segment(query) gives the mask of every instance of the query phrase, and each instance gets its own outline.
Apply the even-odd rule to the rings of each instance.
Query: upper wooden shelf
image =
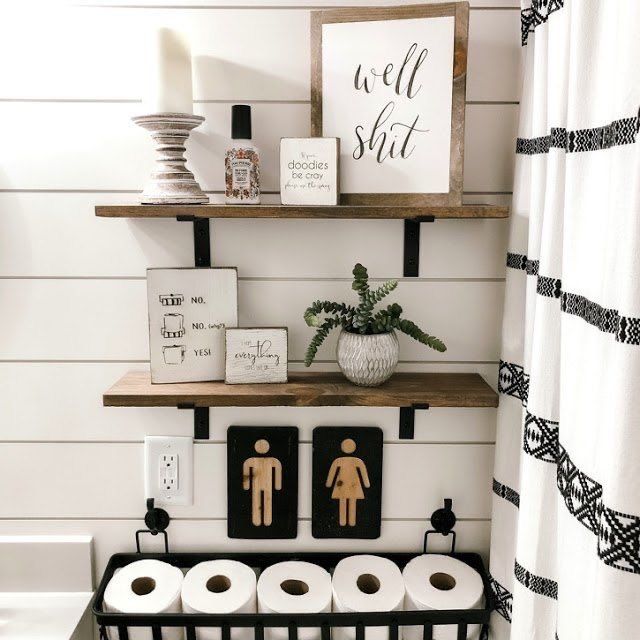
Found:
[[[104,406],[139,407],[155,407],[184,405],[198,407],[223,407],[292,406],[304,407],[333,406],[408,407],[419,404],[427,404],[432,407],[497,407],[499,397],[478,373],[396,373],[387,383],[375,388],[359,387],[350,383],[339,373],[290,373],[288,384],[263,384],[227,385],[223,382],[178,383],[170,384],[151,384],[149,372],[131,371],[114,384],[103,396]]]
[[[446,219],[453,218],[506,218],[509,214],[509,207],[494,205],[465,205],[458,207],[440,206],[308,206],[262,205],[232,205],[218,204],[196,205],[160,205],[124,204],[122,205],[99,205],[95,207],[96,216],[103,217],[130,218],[173,218],[179,216],[191,216],[198,218],[307,218],[326,219],[330,218],[343,219],[413,219],[429,216]]]

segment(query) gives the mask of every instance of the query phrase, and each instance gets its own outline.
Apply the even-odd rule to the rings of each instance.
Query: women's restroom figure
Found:
[[[370,482],[366,466],[360,458],[350,455],[346,455],[335,459],[330,467],[325,486],[332,489],[331,498],[339,501],[339,526],[356,526],[356,512],[357,500],[364,499],[363,487],[370,488]],[[351,454],[357,449],[354,440],[347,438],[341,442],[341,451],[346,454]]]

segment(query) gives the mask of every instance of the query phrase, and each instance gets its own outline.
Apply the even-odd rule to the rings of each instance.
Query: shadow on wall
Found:
[[[194,262],[193,247],[193,224],[184,222],[179,222],[175,219],[152,219],[127,219],[123,221],[134,238],[139,250],[145,257],[147,267],[192,267]],[[139,194],[132,197],[133,202],[138,202]],[[143,271],[138,275],[145,276],[147,272]],[[113,225],[114,221],[107,219],[109,223]]]
[[[272,119],[277,100],[251,100],[256,94],[255,87],[270,87],[267,95],[292,95],[292,92],[300,93],[299,85],[275,74],[267,73],[222,59],[208,56],[195,56],[193,60],[194,70],[194,94],[198,95],[198,78],[207,77],[207,85],[216,84],[224,87],[224,94],[236,96],[233,100],[211,100],[207,102],[219,103],[216,107],[196,102],[194,111],[199,114],[216,112],[220,114],[217,122],[209,118],[199,127],[192,131],[187,143],[188,165],[203,189],[222,191],[224,183],[224,151],[230,138],[231,118],[231,103],[249,103],[253,105],[252,118],[254,138],[270,141],[269,148],[261,148],[262,158],[261,185],[263,191],[276,190],[279,184],[278,161],[279,137],[290,135],[308,135],[310,124],[308,116],[302,124],[298,118],[294,118],[280,131],[275,131]],[[282,108],[291,111],[296,101],[282,100]],[[302,105],[296,111],[309,109]],[[307,101],[300,101],[305,106]]]
[[[300,93],[300,83],[292,82],[287,77],[261,71],[254,68],[238,64],[230,60],[205,56],[194,56],[192,62],[194,82],[194,96],[200,95],[200,78],[207,78],[207,85],[218,85],[225,88],[225,94],[237,96],[237,102],[246,101],[256,101],[251,99],[255,94],[254,87],[261,87],[260,94],[264,95],[265,91],[264,87],[270,88],[266,93],[276,96],[288,96]],[[308,83],[303,94],[309,96],[309,88]]]

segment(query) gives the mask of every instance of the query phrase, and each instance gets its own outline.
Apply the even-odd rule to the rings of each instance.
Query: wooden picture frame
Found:
[[[341,204],[352,205],[441,206],[462,206],[465,108],[469,2],[449,2],[451,3],[372,8],[350,8],[313,11],[311,15],[311,130],[313,136],[336,136],[335,131],[325,131],[323,125],[323,27],[334,24],[450,17],[454,18],[453,35],[452,90],[451,101],[451,130],[449,150],[448,192],[440,191],[431,193],[405,192],[366,193],[352,192],[344,179],[349,143],[342,138],[341,144],[343,151],[341,157]],[[445,167],[440,162],[441,184],[444,178]],[[356,67],[351,70],[357,85]],[[377,40],[373,39],[370,47],[375,47]]]

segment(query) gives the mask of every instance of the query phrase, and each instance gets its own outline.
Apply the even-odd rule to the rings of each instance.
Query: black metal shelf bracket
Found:
[[[404,407],[400,407],[399,412],[399,439],[414,439],[415,411],[418,410],[429,410],[429,403],[423,403],[421,404],[413,404],[410,406]]]
[[[210,220],[207,218],[202,218],[189,215],[178,215],[176,219],[181,222],[193,222],[194,255],[196,267],[211,267],[210,229]]]
[[[179,404],[176,408],[184,410],[194,410],[194,439],[202,440],[206,440],[210,437],[209,414],[209,408],[196,406],[193,404]]]
[[[418,277],[419,273],[420,233],[420,224],[424,222],[435,222],[435,216],[421,216],[414,218],[404,220],[404,254],[403,277]]]

